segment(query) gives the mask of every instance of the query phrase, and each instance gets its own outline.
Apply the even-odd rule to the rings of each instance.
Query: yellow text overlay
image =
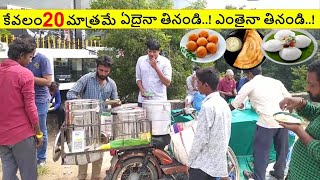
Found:
[[[266,29],[274,28],[281,29],[287,28],[294,29],[320,29],[320,10],[115,10],[101,9],[99,10],[0,10],[0,29],[22,29],[26,28],[31,29],[135,29],[139,28],[146,29],[194,29],[198,28],[237,29],[241,28]]]

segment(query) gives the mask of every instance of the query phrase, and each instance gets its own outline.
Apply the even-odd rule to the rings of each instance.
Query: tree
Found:
[[[184,9],[202,9],[206,8],[207,4],[207,1],[205,0],[198,0],[194,2],[189,3],[191,4]]]
[[[307,70],[307,66],[305,65],[300,66],[291,68],[294,79],[293,77],[292,82],[292,91],[297,92],[303,92],[305,91],[306,83]]]

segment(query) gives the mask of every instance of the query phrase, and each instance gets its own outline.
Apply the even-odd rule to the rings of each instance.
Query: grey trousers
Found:
[[[3,173],[2,178],[4,180],[19,180],[19,179],[16,174],[17,174],[17,170],[19,169],[22,180],[37,180],[37,170],[36,149],[36,145],[35,138],[32,136],[14,145],[0,145],[0,155],[2,163],[2,169]]]
[[[262,127],[257,125],[254,137],[254,146],[253,144],[254,152],[253,154],[254,158],[254,180],[265,180],[266,173],[266,169],[268,165],[269,161],[270,149],[273,141],[274,147],[276,151],[276,162],[274,166],[274,172],[277,177],[284,177],[284,172],[286,165],[286,159],[288,151],[288,130],[283,128],[276,128],[270,129]]]

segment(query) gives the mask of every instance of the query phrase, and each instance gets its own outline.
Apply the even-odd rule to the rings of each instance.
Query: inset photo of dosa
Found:
[[[226,38],[226,52],[225,50],[224,58],[229,65],[237,69],[244,70],[246,70],[254,68],[262,64],[265,59],[265,57],[261,49],[262,40],[264,36],[261,33],[254,29],[240,29],[238,30],[232,31]]]

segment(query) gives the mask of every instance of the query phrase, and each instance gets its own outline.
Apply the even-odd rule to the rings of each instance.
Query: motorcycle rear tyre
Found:
[[[113,175],[112,180],[118,180],[118,176],[120,175],[122,169],[128,167],[128,165],[132,164],[137,163],[142,165],[143,161],[143,158],[132,158],[125,160],[121,167],[123,168],[120,168],[116,169],[116,170]],[[151,179],[149,180],[157,180],[158,178],[158,172],[155,166],[150,162],[148,162],[147,166],[146,164],[147,171],[148,169],[151,174]]]

